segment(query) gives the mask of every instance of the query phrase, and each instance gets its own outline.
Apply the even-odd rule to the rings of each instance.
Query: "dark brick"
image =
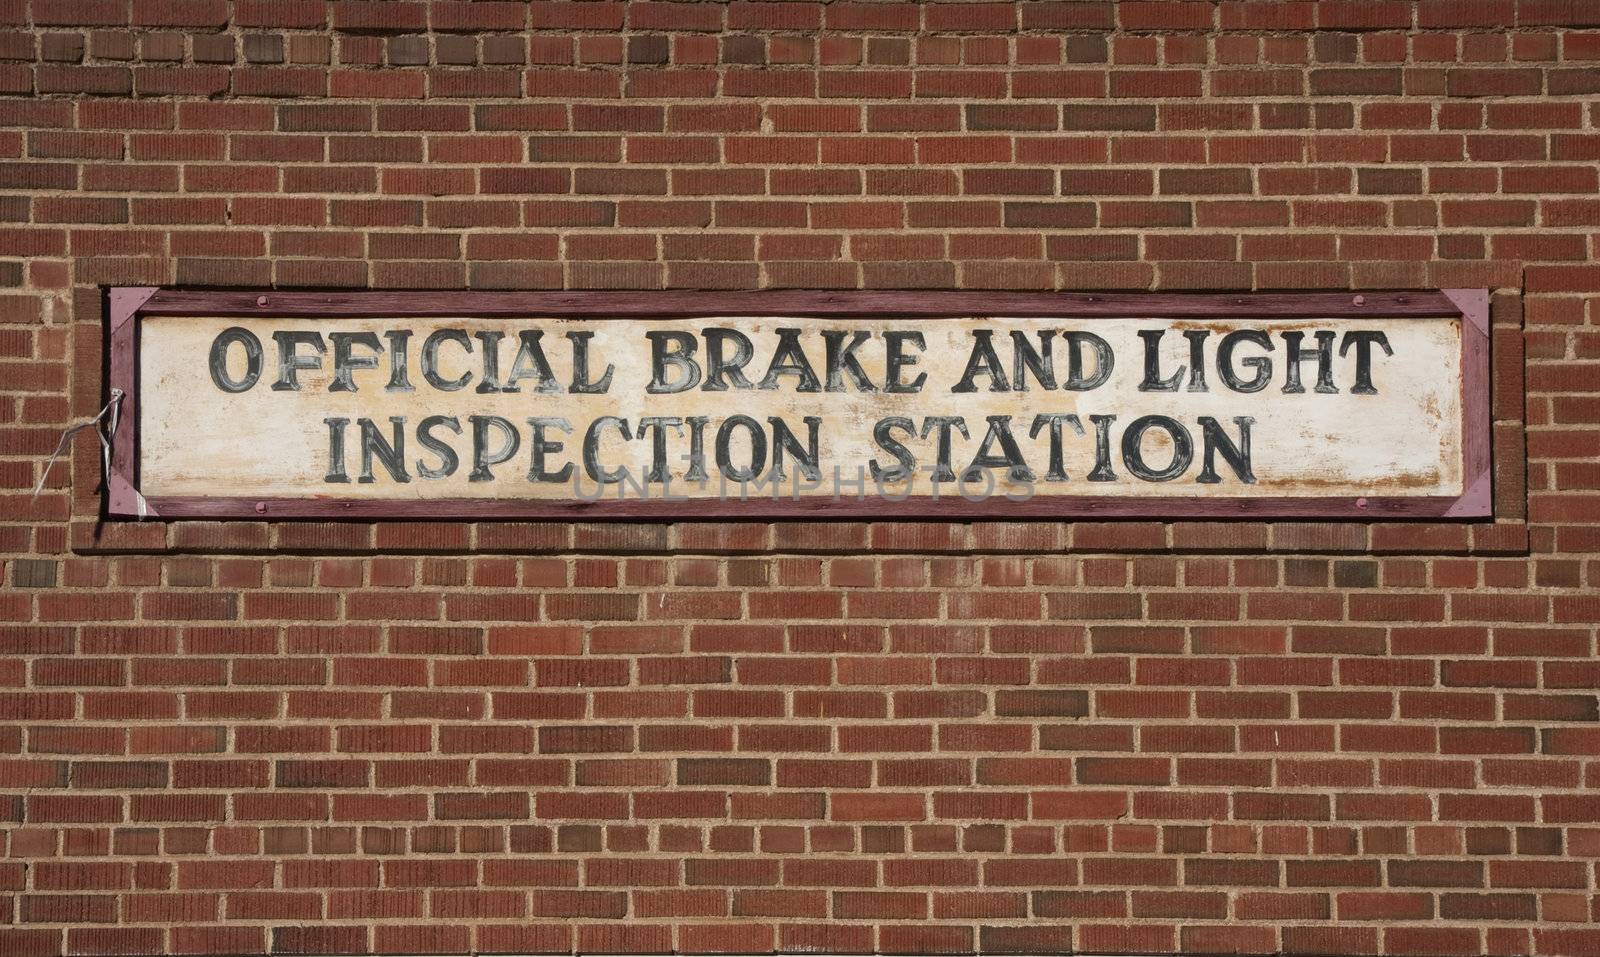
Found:
[[[47,588],[55,586],[57,580],[58,562],[45,559],[14,559],[11,564],[11,581],[16,587],[35,588]]]
[[[1135,105],[1070,105],[1063,107],[1063,127],[1068,130],[1099,131],[1125,130],[1144,131],[1155,131],[1157,121],[1157,111],[1155,106]]]

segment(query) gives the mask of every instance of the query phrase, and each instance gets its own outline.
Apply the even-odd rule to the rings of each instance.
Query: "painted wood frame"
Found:
[[[1303,518],[1368,520],[1489,518],[1492,514],[1487,289],[1381,292],[1151,294],[885,291],[639,292],[231,291],[117,287],[109,291],[108,338],[109,388],[121,390],[106,504],[107,515],[121,519],[494,519],[601,520],[904,518],[938,519]],[[139,487],[139,321],[146,316],[266,317],[523,317],[536,314],[596,318],[688,318],[698,316],[886,316],[930,319],[986,315],[1094,320],[1128,318],[1242,318],[1281,319],[1367,316],[1394,320],[1460,318],[1464,493],[1457,496],[1322,497],[1040,496],[1024,501],[913,497],[901,501],[812,499],[784,500],[595,501],[500,499],[356,500],[333,497],[293,498],[142,496]]]

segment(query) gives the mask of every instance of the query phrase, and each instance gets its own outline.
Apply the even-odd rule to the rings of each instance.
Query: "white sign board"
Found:
[[[1058,515],[1483,514],[1487,435],[1475,435],[1473,399],[1484,331],[1448,296],[1431,316],[1356,307],[1350,311],[1241,308],[1191,316],[1155,301],[1111,317],[1031,301],[1026,309],[963,309],[937,298],[843,313],[749,295],[722,303],[707,293],[692,314],[640,315],[637,305],[608,313],[591,299],[583,310],[530,302],[525,315],[476,307],[468,295],[407,313],[347,294],[343,310],[281,307],[288,294],[266,295],[258,317],[195,301],[164,311],[160,293],[148,300],[135,325],[137,488],[146,515],[226,514],[486,517],[575,513],[643,515]]]

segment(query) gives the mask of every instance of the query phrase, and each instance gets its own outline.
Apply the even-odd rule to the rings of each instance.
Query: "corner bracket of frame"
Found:
[[[1443,516],[1447,518],[1461,518],[1484,517],[1492,515],[1492,496],[1491,479],[1487,473],[1476,478],[1457,501],[1452,503]]]
[[[107,478],[107,507],[110,514],[118,517],[155,518],[160,517],[158,513],[124,475],[114,471]]]
[[[1487,337],[1489,330],[1489,290],[1482,288],[1474,289],[1442,289],[1441,292],[1461,311],[1464,323]]]
[[[160,287],[117,287],[110,290],[110,330],[114,332],[131,319],[146,302],[158,291]]]

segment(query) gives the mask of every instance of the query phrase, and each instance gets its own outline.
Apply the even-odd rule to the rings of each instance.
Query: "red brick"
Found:
[[[0,482],[18,500],[63,422],[95,411],[100,321],[102,284],[524,289],[605,286],[1043,289],[1495,288],[1495,520],[1080,521],[490,522],[96,522],[92,453],[0,531],[1,752],[26,794],[0,799],[10,864],[0,866],[0,952],[112,952],[721,950],[1498,953],[1592,951],[1586,762],[1595,755],[1592,564],[1594,294],[1588,237],[1599,224],[1590,111],[1600,20],[1577,0],[726,4],[289,0],[0,0],[0,89],[11,95],[0,163],[0,282],[0,421],[16,425]],[[205,63],[235,37],[288,31],[289,63]],[[383,65],[424,34],[437,64]]]

